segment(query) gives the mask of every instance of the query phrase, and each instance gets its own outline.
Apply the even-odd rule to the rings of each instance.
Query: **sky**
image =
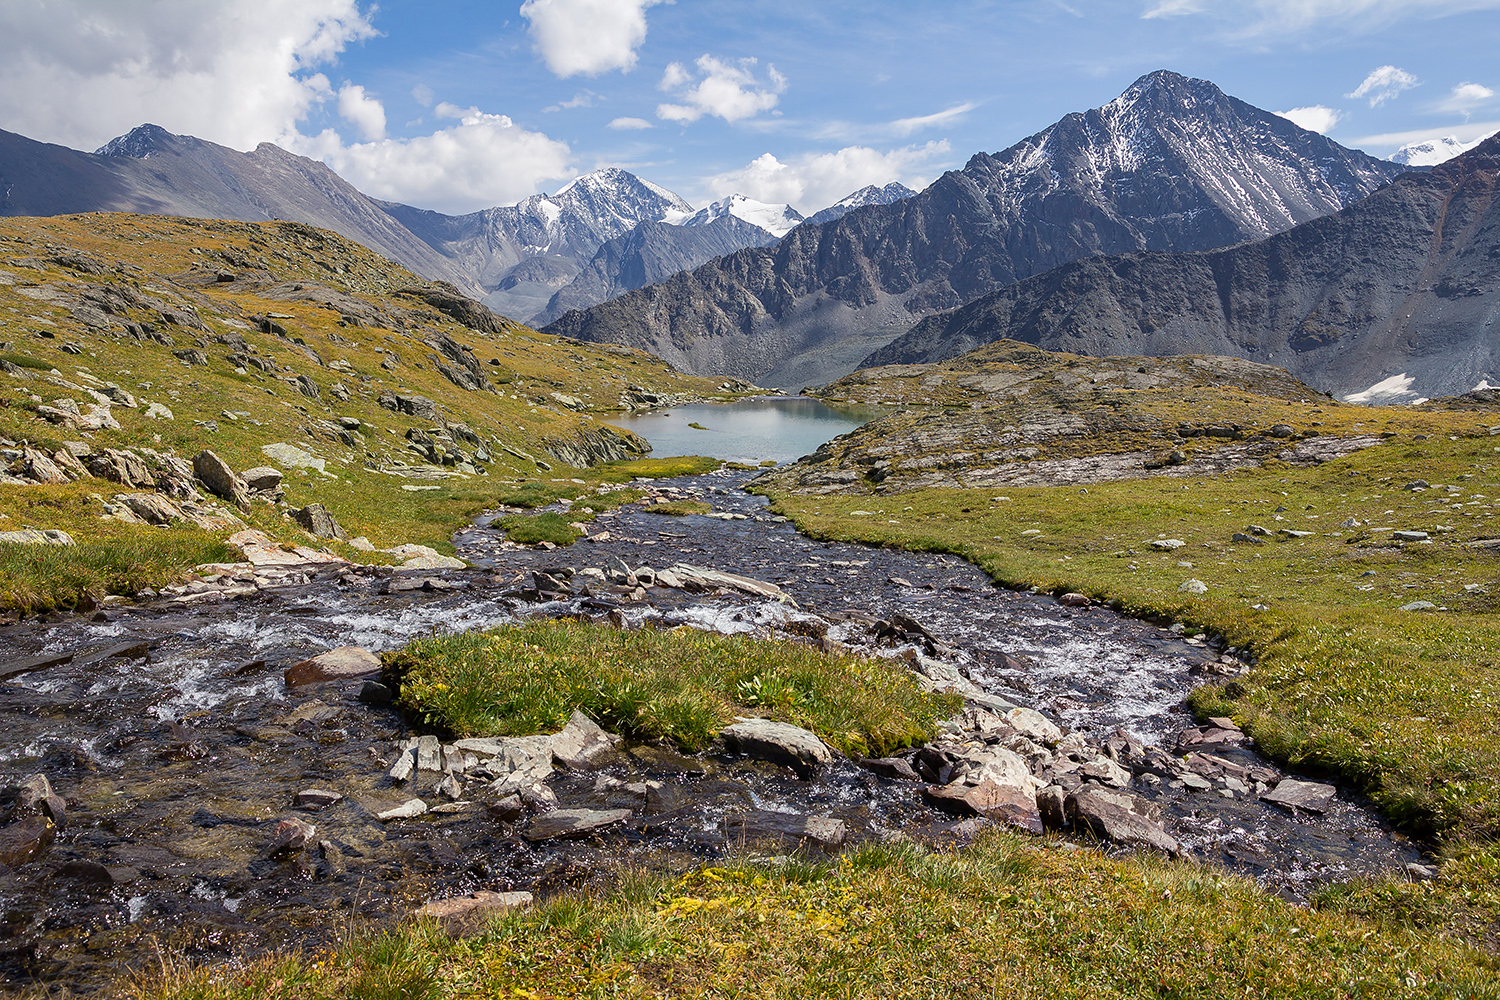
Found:
[[[811,214],[864,185],[898,180],[917,190],[977,152],[1002,150],[1068,114],[1105,104],[1143,74],[1162,68],[1213,81],[1228,93],[1380,157],[1408,142],[1449,135],[1468,142],[1500,126],[1500,0],[561,0],[4,0],[0,5],[0,129],[89,151],[145,122],[247,151],[266,141],[320,159],[371,196],[451,213],[474,211],[557,189],[584,171],[616,165],[677,192],[697,207],[735,192]]]

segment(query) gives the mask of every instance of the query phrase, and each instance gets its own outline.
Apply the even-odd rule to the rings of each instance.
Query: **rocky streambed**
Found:
[[[206,960],[259,949],[329,943],[351,919],[394,920],[422,907],[445,920],[608,879],[622,864],[677,870],[730,851],[835,851],[857,841],[895,837],[961,842],[993,822],[1131,849],[1162,850],[1250,875],[1295,898],[1320,881],[1418,865],[1419,851],[1386,828],[1354,795],[1271,766],[1226,719],[1196,727],[1179,704],[1201,677],[1245,670],[1236,651],[1090,605],[996,588],[973,567],[951,558],[814,541],[799,535],[731,474],[634,485],[653,498],[706,500],[713,514],[666,518],[633,504],[590,523],[588,538],[556,551],[511,545],[483,519],[455,538],[469,570],[421,560],[408,569],[354,566],[316,553],[247,544],[253,564],[210,568],[182,589],[84,615],[25,621],[2,629],[0,785],[10,789],[0,801],[0,981],[12,987],[43,980],[87,993],[153,953],[153,940]],[[927,686],[964,693],[967,705],[931,745],[878,761],[847,761],[804,732],[753,722],[732,728],[715,752],[687,756],[670,747],[626,744],[579,716],[560,732],[521,739],[444,742],[403,719],[357,654],[323,655],[340,646],[383,652],[434,630],[481,628],[534,615],[604,618],[623,628],[684,625],[803,641],[905,660]]]

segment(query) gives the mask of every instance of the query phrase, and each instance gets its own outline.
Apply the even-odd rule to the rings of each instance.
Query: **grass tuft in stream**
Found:
[[[389,672],[399,678],[402,704],[428,721],[461,736],[518,735],[557,730],[577,708],[611,730],[639,739],[671,739],[690,752],[704,749],[738,714],[761,714],[810,729],[842,752],[876,756],[932,737],[936,723],[959,708],[957,698],[921,692],[903,664],[824,653],[793,641],[765,642],[689,629],[621,631],[605,626],[566,621],[541,621],[487,631],[422,639],[384,657]]]

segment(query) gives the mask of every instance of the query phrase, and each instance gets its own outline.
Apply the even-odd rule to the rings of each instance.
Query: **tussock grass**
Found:
[[[1432,934],[1294,906],[1260,891],[1250,881],[1152,858],[1110,860],[1093,851],[1065,851],[1023,836],[995,833],[962,853],[933,853],[908,843],[864,846],[837,861],[734,862],[671,879],[632,875],[614,891],[590,897],[562,896],[493,921],[476,937],[455,941],[413,925],[397,934],[430,950],[441,995],[452,997],[746,997],[803,1000],[808,997],[971,998],[1006,996],[1077,1000],[1111,997],[1327,998],[1495,997],[1500,968],[1494,957]],[[369,948],[340,950],[316,968],[275,958],[228,975],[202,970],[164,976],[136,1000],[230,1000],[238,997],[369,997],[357,988],[392,963]],[[301,992],[279,986],[270,969]]]
[[[75,546],[28,545],[0,543],[0,604],[29,613],[77,606],[85,597],[97,600],[107,594],[130,595],[148,587],[160,587],[179,580],[185,567],[212,562],[233,561],[239,554],[215,535],[189,527],[169,529],[138,529],[110,537],[86,540]]]
[[[659,515],[680,517],[690,515],[704,515],[712,512],[712,507],[705,502],[692,500],[685,501],[672,501],[653,504],[643,508],[644,512]]]
[[[579,531],[573,526],[571,516],[550,512],[544,512],[532,515],[520,514],[506,515],[495,522],[505,533],[508,540],[522,544],[534,544],[549,542],[559,545],[571,545],[579,536]]]
[[[401,705],[459,736],[518,735],[557,730],[577,708],[608,729],[640,739],[671,739],[690,752],[703,749],[737,715],[758,713],[810,729],[843,752],[877,756],[932,737],[937,720],[948,717],[959,706],[955,697],[922,693],[903,665],[824,653],[793,642],[760,642],[690,629],[622,631],[603,626],[567,621],[544,621],[486,631],[422,639],[384,657],[388,670],[400,679]]]

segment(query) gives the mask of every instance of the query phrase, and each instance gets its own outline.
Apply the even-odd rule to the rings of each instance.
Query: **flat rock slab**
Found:
[[[5,679],[48,667],[70,663],[74,657],[73,653],[65,654],[46,654],[23,659],[8,661],[0,663],[0,679]]]
[[[1095,786],[1085,786],[1067,797],[1064,811],[1070,820],[1113,842],[1125,845],[1147,846],[1173,854],[1179,853],[1179,845],[1163,828],[1159,810],[1144,800],[1129,793]]]
[[[1261,796],[1262,800],[1292,808],[1322,813],[1327,810],[1336,793],[1335,786],[1321,783],[1301,781],[1293,779],[1283,779],[1275,787]]]
[[[790,600],[788,596],[775,584],[731,573],[683,564],[676,564],[668,569],[669,579],[676,581],[681,587],[691,590],[707,590],[722,588],[761,597],[778,600]]]
[[[400,819],[416,818],[428,812],[428,806],[423,800],[413,798],[395,807],[376,813],[376,819],[382,822],[387,822]]]
[[[523,835],[530,842],[540,842],[555,839],[583,836],[625,822],[634,814],[630,809],[593,810],[589,809],[557,809],[535,817]]]
[[[450,935],[461,936],[477,932],[490,917],[531,905],[534,897],[528,892],[496,892],[481,890],[472,895],[429,901],[415,911],[416,916],[436,920]]]
[[[738,722],[725,729],[722,734],[729,748],[758,759],[768,760],[791,767],[800,777],[811,778],[819,769],[833,762],[833,752],[812,732],[787,724],[764,719],[750,719]]]
[[[378,656],[366,649],[356,646],[342,646],[295,664],[285,670],[285,683],[290,688],[310,684],[332,682],[364,678],[378,673],[382,666]]]
[[[229,544],[239,547],[253,568],[274,567],[292,567],[306,564],[353,565],[341,557],[304,546],[294,546],[289,550],[259,531],[247,528],[228,537]]]
[[[1043,832],[1043,826],[1035,797],[1025,785],[1004,784],[986,776],[975,785],[961,779],[945,786],[929,786],[923,790],[923,798],[931,806],[952,815],[967,816],[981,816],[996,822],[1001,822],[1039,834]]]

